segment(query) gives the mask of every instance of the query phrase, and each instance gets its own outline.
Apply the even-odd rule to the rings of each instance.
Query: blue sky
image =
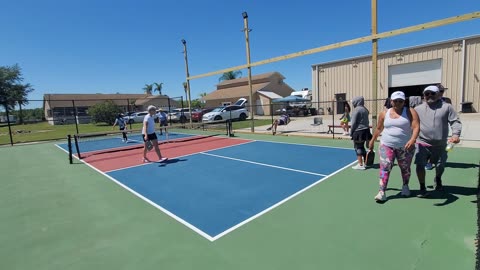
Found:
[[[185,78],[182,38],[187,39],[190,74],[195,75],[246,63],[242,12],[247,11],[249,16],[252,62],[368,35],[371,27],[370,10],[371,0],[312,1],[308,0],[286,1],[240,1],[236,0],[226,1],[207,0],[201,1],[146,1],[102,0],[64,1],[56,0],[33,1],[17,0],[13,1],[1,0],[2,12],[0,23],[2,27],[2,41],[0,45],[0,66],[18,63],[22,68],[25,81],[32,84],[36,90],[28,97],[32,99],[42,99],[44,93],[141,93],[145,83],[164,82],[163,93],[173,97],[182,95]],[[378,0],[378,32],[386,31],[473,12],[480,10],[480,2],[476,0],[406,0],[400,1]],[[311,65],[328,61],[369,54],[371,50],[371,42],[252,68],[253,75],[277,70],[286,77],[286,82],[296,89],[311,87]],[[384,51],[454,38],[480,34],[480,19],[380,40],[379,50]],[[192,98],[215,89],[219,75],[191,81]]]

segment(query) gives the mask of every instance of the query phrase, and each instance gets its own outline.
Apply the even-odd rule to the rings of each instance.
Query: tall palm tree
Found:
[[[154,84],[145,84],[145,87],[143,89],[145,93],[145,94],[150,95],[152,95],[153,85]]]
[[[187,94],[187,86],[188,88],[187,82],[183,82],[182,84],[184,88],[185,94],[186,96]]]
[[[231,80],[239,78],[242,76],[242,72],[239,70],[235,71],[231,71],[223,73],[223,74],[219,79],[219,81]]]
[[[154,83],[155,86],[154,91],[154,92],[158,92],[160,96],[161,94],[162,96],[162,89],[163,83]]]

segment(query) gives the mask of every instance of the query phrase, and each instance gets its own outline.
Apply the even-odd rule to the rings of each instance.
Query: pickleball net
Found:
[[[142,130],[137,129],[132,130],[95,132],[91,133],[81,133],[68,136],[68,150],[70,163],[73,163],[73,157],[81,159],[94,155],[106,154],[143,148],[144,144]],[[222,121],[204,122],[189,124],[182,124],[165,127],[160,131],[158,125],[155,127],[159,145],[164,144],[175,144],[179,146],[187,145],[190,143],[201,143],[201,139],[220,137],[218,138],[232,137],[234,136],[232,128],[232,124],[230,120]],[[127,133],[128,141],[123,140],[123,133]]]

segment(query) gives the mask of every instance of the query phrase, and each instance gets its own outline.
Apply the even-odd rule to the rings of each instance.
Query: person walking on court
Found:
[[[343,130],[343,134],[341,135],[349,135],[349,123],[351,120],[350,114],[351,108],[348,102],[345,101],[344,106],[344,113],[340,119],[340,124]]]
[[[415,108],[420,120],[420,128],[418,150],[415,157],[416,171],[420,186],[420,192],[419,197],[423,197],[428,196],[425,184],[425,179],[426,175],[425,166],[429,157],[431,162],[435,164],[435,179],[434,177],[435,190],[439,191],[443,190],[442,176],[445,168],[445,164],[448,157],[446,148],[447,144],[455,144],[460,142],[460,138],[462,125],[457,113],[451,105],[441,100],[440,88],[432,85],[425,88],[423,92],[424,98],[424,102]],[[452,131],[452,135],[447,141],[449,130],[449,124]]]
[[[168,125],[167,118],[167,114],[160,108],[158,113],[157,116],[159,120],[160,131],[160,135],[163,135],[162,128],[163,126],[166,134],[167,134],[167,128],[166,128]]]
[[[119,126],[119,130],[122,131],[126,130],[126,125],[127,123],[122,114],[118,114],[116,118],[113,126],[112,129],[117,125]],[[126,132],[122,132],[122,137],[123,142],[127,143],[128,141],[127,133]]]
[[[352,124],[351,123],[350,135],[354,143],[354,148],[357,156],[358,164],[352,167],[352,169],[359,170],[365,170],[364,160],[366,155],[365,143],[368,143],[372,137],[370,130],[369,121],[369,112],[364,106],[364,96],[357,96],[352,101],[353,108],[354,107],[351,118]]]
[[[142,162],[151,162],[147,157],[147,152],[152,148],[152,144],[158,157],[158,162],[163,162],[169,159],[162,156],[159,148],[158,143],[157,137],[155,131],[155,123],[154,118],[155,120],[156,107],[151,105],[147,107],[148,113],[144,118],[143,123],[142,134],[144,142],[144,146],[143,157]]]
[[[391,94],[391,98],[393,107],[386,111],[382,111],[379,115],[377,127],[369,144],[369,149],[372,150],[374,149],[375,140],[382,134],[378,151],[380,160],[379,185],[379,193],[373,198],[378,202],[383,202],[387,200],[386,195],[386,191],[390,175],[395,160],[397,158],[403,182],[401,196],[410,197],[410,191],[408,186],[411,174],[411,164],[415,150],[415,143],[419,133],[419,120],[416,111],[412,108],[408,108],[404,106],[406,101],[405,94],[399,90]]]

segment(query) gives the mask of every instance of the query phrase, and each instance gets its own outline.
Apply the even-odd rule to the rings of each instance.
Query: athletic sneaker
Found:
[[[420,198],[424,198],[428,197],[429,194],[426,189],[420,189],[419,192],[420,193],[416,196]]]
[[[437,177],[436,176],[434,180],[435,184],[435,190],[438,191],[443,191],[443,186],[441,178]]]
[[[270,127],[266,129],[268,130],[266,131],[269,131],[273,128]]]
[[[142,162],[144,163],[148,163],[151,161],[145,158],[142,158]]]
[[[425,169],[428,170],[432,170],[433,168],[433,167],[432,163],[428,162],[425,166]]]
[[[157,163],[162,163],[168,160],[168,158],[164,157],[165,158],[161,158]]]
[[[353,166],[352,169],[357,170],[365,170],[366,169],[365,166],[357,164],[358,165]]]
[[[385,202],[387,200],[385,192],[381,191],[379,191],[377,195],[374,197],[375,201],[380,202]]]
[[[409,189],[408,185],[403,185],[401,193],[401,195],[405,197],[409,197],[411,193]]]

